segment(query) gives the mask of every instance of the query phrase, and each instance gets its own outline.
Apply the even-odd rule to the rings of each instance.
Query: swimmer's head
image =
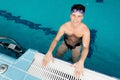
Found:
[[[85,6],[84,6],[81,4],[74,4],[71,9],[71,13],[77,12],[77,11],[83,14],[85,13]]]

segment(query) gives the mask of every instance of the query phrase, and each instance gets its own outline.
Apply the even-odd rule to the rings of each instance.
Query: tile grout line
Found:
[[[1,54],[0,59],[1,60],[6,61],[4,62],[12,63],[10,64],[15,63],[11,61],[6,59],[4,59],[1,57],[5,55],[3,54]]]
[[[21,59],[24,60],[28,62],[30,62],[32,61],[24,58]]]
[[[26,79],[28,75],[29,74],[26,74],[23,80],[27,80]]]
[[[11,62],[5,59],[0,59],[1,60],[10,64],[13,64],[13,62]]]
[[[4,75],[0,75],[2,76],[1,80],[4,80],[2,79],[6,78],[10,80],[12,80],[12,79]]]

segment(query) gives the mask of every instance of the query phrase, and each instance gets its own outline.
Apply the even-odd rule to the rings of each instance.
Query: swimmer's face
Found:
[[[70,16],[71,21],[73,25],[77,25],[78,24],[82,21],[83,17],[83,13],[81,13],[78,11],[74,12],[72,12]]]

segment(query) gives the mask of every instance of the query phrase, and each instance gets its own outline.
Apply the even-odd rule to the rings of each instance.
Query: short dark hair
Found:
[[[81,10],[84,12],[85,12],[85,6],[81,4],[74,4],[71,8],[71,13],[74,9]]]

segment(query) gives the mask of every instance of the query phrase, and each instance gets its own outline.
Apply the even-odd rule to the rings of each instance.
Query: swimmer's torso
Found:
[[[78,43],[83,41],[81,41],[82,39],[83,32],[82,29],[82,25],[77,27],[70,27],[72,26],[68,23],[69,24],[65,27],[64,31],[65,29],[65,40],[67,43],[68,44],[72,46],[73,46]]]

